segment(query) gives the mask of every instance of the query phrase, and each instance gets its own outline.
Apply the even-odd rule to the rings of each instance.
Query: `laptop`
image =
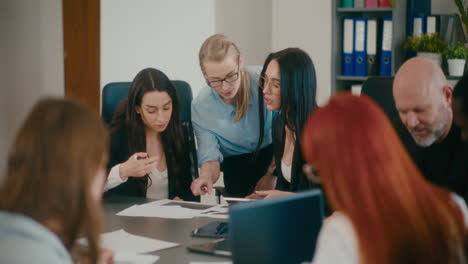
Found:
[[[316,242],[324,217],[324,199],[321,190],[313,190],[285,197],[244,203],[238,203],[230,207],[229,234],[227,240],[219,240],[199,245],[190,246],[189,250],[224,256],[232,255],[233,263],[253,263],[257,264],[266,263],[272,264],[281,263],[300,263],[312,260]]]

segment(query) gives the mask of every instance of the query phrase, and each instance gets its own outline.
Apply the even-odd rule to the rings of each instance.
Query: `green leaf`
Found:
[[[459,42],[454,46],[447,46],[443,54],[446,59],[467,59],[468,57],[468,50],[464,45],[463,43]]]
[[[444,52],[446,46],[446,42],[441,38],[440,37],[438,33],[434,33],[432,34],[422,34],[419,38],[411,36],[408,36],[406,41],[404,45],[404,48],[413,50],[417,52],[427,52],[438,53],[440,54]]]
[[[465,27],[466,32],[468,32],[468,9],[466,9],[464,5],[462,0],[454,0],[455,3],[457,7],[460,14],[461,19]]]

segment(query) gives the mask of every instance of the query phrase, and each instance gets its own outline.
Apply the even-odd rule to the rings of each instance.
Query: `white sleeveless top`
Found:
[[[151,180],[151,184],[147,190],[147,198],[156,199],[167,199],[168,197],[168,174],[167,167],[164,171],[160,171],[156,169],[153,169],[151,173],[149,175]]]
[[[346,214],[336,211],[324,221],[318,237],[315,253],[312,264],[358,264],[362,263],[359,253],[358,243],[358,238],[351,220]],[[452,192],[452,198],[456,205],[458,205],[462,213],[466,225],[468,228],[468,209],[464,199]]]
[[[282,159],[281,162],[281,171],[284,178],[290,183],[291,183],[291,179],[292,165],[290,166],[286,165],[286,164]]]

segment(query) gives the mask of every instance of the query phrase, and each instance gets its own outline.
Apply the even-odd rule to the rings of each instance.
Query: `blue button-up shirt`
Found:
[[[204,87],[197,97],[193,100],[191,113],[195,136],[197,137],[198,149],[198,160],[199,166],[208,161],[221,161],[226,157],[254,152],[259,139],[259,129],[260,123],[258,109],[258,80],[261,68],[255,67],[247,67],[246,69],[249,74],[250,80],[250,97],[248,110],[244,117],[237,123],[233,122],[236,111],[235,106],[225,103],[215,90],[209,87]],[[261,146],[262,148],[272,143],[271,129],[272,125],[273,113],[267,110],[265,105],[262,110],[264,115],[264,138]]]

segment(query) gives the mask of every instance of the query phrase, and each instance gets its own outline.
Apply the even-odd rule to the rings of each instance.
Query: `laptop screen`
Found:
[[[233,205],[230,210],[230,239],[234,263],[267,263],[271,264],[280,263],[299,263],[312,260],[316,242],[324,217],[324,200],[321,190],[312,190],[285,197],[249,203],[245,203]]]

